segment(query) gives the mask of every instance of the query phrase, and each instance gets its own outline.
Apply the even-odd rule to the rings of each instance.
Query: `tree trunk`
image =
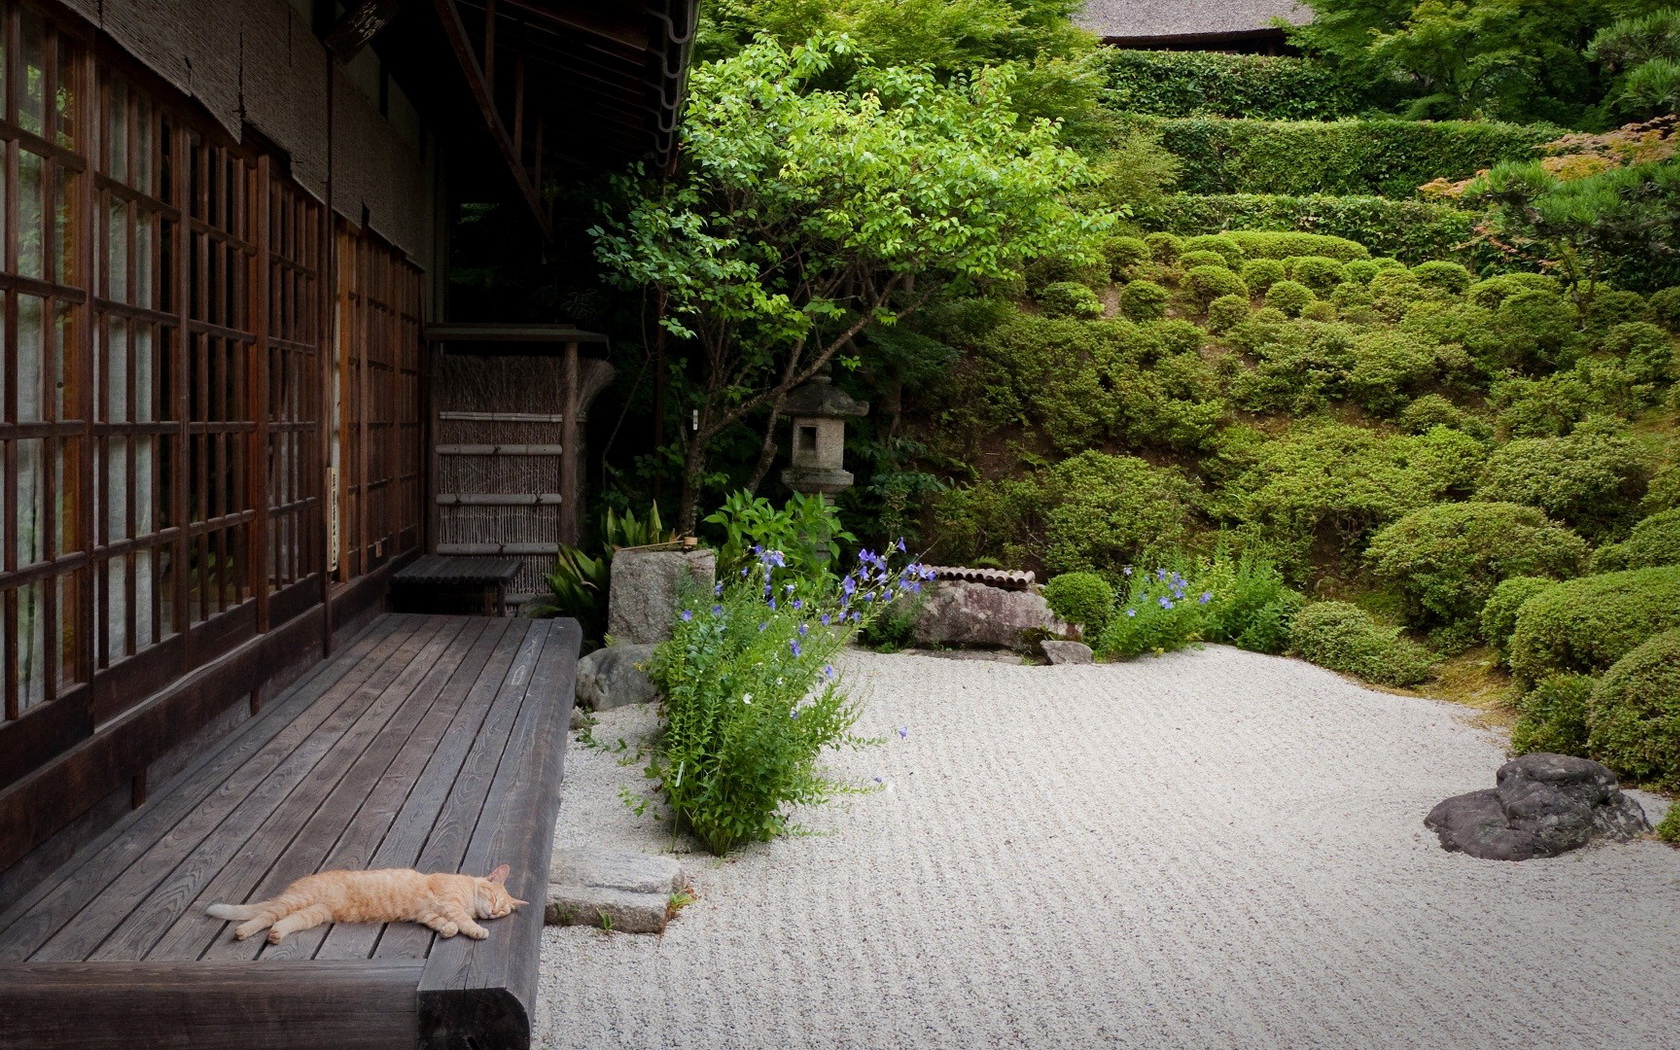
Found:
[[[679,530],[681,535],[695,535],[697,531],[699,490],[706,463],[705,447],[706,443],[702,438],[710,439],[711,434],[694,433],[685,450],[681,497],[678,514]]]

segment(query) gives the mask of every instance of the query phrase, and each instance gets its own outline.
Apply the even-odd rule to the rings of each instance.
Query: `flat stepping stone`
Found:
[[[672,857],[576,848],[556,849],[550,867],[550,877],[545,908],[545,922],[550,925],[589,925],[617,932],[662,934],[672,894],[684,887],[681,865]]]

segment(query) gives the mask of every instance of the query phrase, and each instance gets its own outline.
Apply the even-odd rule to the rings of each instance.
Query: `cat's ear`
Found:
[[[499,866],[486,876],[487,880],[498,885],[503,884],[510,872],[510,867],[505,863]]]

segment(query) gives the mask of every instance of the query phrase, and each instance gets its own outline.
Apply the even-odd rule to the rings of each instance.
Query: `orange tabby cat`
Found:
[[[474,920],[503,917],[527,902],[510,897],[504,885],[510,866],[503,864],[484,877],[444,873],[425,874],[411,869],[386,869],[363,871],[327,871],[299,878],[274,899],[249,905],[211,904],[208,915],[224,920],[247,920],[234,931],[240,941],[268,927],[268,942],[278,944],[285,936],[325,923],[416,921],[449,938],[460,932],[474,939],[484,939],[489,932]]]

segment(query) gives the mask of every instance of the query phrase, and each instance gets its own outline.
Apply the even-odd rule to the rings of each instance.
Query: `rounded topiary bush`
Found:
[[[1675,375],[1675,356],[1673,343],[1668,333],[1656,325],[1646,322],[1632,322],[1615,325],[1606,333],[1603,344],[1604,351],[1619,360],[1634,382],[1649,383],[1669,382]]]
[[[1218,297],[1208,304],[1207,328],[1215,332],[1223,332],[1248,319],[1251,307],[1249,299],[1241,295],[1231,294]]]
[[[1199,302],[1205,305],[1216,298],[1233,295],[1248,299],[1248,289],[1239,276],[1221,263],[1220,265],[1198,265],[1189,269],[1187,275],[1189,287]]]
[[[1615,289],[1598,289],[1586,305],[1586,319],[1589,325],[1602,329],[1625,323],[1649,321],[1650,313],[1646,299],[1633,291]]]
[[[1486,437],[1491,430],[1485,422],[1455,405],[1446,396],[1431,393],[1418,398],[1402,408],[1397,417],[1398,424],[1409,433],[1421,434],[1437,426],[1443,426],[1479,437]]]
[[[1244,262],[1248,254],[1242,246],[1227,236],[1218,234],[1187,237],[1183,242],[1184,251],[1211,251],[1220,254],[1234,268]]]
[[[1434,260],[1417,265],[1411,269],[1411,273],[1426,287],[1439,291],[1456,295],[1465,293],[1473,282],[1473,277],[1467,268],[1460,264],[1442,260]]]
[[[1337,260],[1321,256],[1298,256],[1284,260],[1287,277],[1305,285],[1319,295],[1326,294],[1344,280],[1344,265]]]
[[[1182,249],[1182,241],[1173,234],[1162,232],[1147,234],[1144,239],[1152,254],[1155,261],[1165,264],[1172,264],[1177,260]]]
[[[1549,578],[1534,576],[1514,576],[1501,581],[1493,588],[1481,610],[1479,620],[1482,638],[1494,648],[1503,663],[1508,654],[1510,639],[1516,627],[1519,611],[1530,599],[1556,585],[1558,581]]]
[[[1091,319],[1102,316],[1104,309],[1103,304],[1092,289],[1083,284],[1069,281],[1050,283],[1038,293],[1037,298],[1047,316],[1053,317]]]
[[[1123,286],[1119,296],[1120,311],[1126,318],[1136,321],[1144,321],[1158,319],[1164,316],[1171,294],[1158,283],[1146,280],[1134,280]]]
[[[1588,710],[1596,680],[1590,676],[1575,674],[1556,674],[1545,678],[1517,702],[1518,718],[1512,729],[1511,749],[1520,754],[1546,752],[1586,757],[1588,753]]]
[[[1614,536],[1635,519],[1648,484],[1649,468],[1646,452],[1607,420],[1588,420],[1564,437],[1515,439],[1495,452],[1486,462],[1476,489],[1477,500],[1523,503],[1541,508],[1553,519],[1560,520],[1595,540]]]
[[[1576,533],[1552,522],[1534,507],[1505,503],[1445,503],[1414,510],[1375,534],[1366,556],[1377,577],[1395,588],[1405,598],[1407,618],[1421,625],[1451,624],[1478,619],[1496,585],[1511,576],[1575,576],[1585,564],[1588,546]]]
[[[1178,265],[1181,269],[1188,270],[1202,266],[1215,266],[1231,270],[1231,264],[1227,257],[1217,252],[1208,250],[1186,250],[1179,256]]]
[[[1588,744],[1593,756],[1620,772],[1656,786],[1680,786],[1680,630],[1670,630],[1650,637],[1611,666],[1592,692],[1588,712]]]
[[[1680,846],[1680,800],[1671,804],[1665,816],[1654,829],[1657,837],[1661,840],[1675,846]]]
[[[1545,275],[1528,273],[1513,273],[1485,279],[1471,286],[1467,294],[1474,303],[1490,309],[1497,308],[1506,298],[1527,291],[1539,291],[1555,295],[1561,294],[1562,286],[1557,279]]]
[[[1102,246],[1103,255],[1109,266],[1111,277],[1116,280],[1124,280],[1129,277],[1134,268],[1151,260],[1151,251],[1149,246],[1142,238],[1127,236],[1114,236],[1105,241]]]
[[[1267,290],[1264,300],[1266,306],[1276,308],[1291,317],[1299,316],[1305,306],[1317,298],[1310,288],[1296,281],[1284,280],[1275,283]]]
[[[1086,637],[1094,637],[1100,633],[1112,614],[1115,597],[1112,587],[1099,574],[1088,572],[1071,572],[1055,576],[1044,585],[1043,595],[1052,612],[1064,621],[1081,626]]]
[[[1371,682],[1396,686],[1414,685],[1428,678],[1432,669],[1432,660],[1427,650],[1399,636],[1398,629],[1381,627],[1363,609],[1345,602],[1327,601],[1308,605],[1293,616],[1290,632],[1290,647],[1299,656],[1323,667],[1357,676]]]
[[[1239,273],[1252,292],[1263,293],[1275,283],[1285,279],[1287,275],[1282,262],[1274,259],[1254,259],[1243,263]]]
[[[1301,310],[1300,317],[1306,320],[1322,322],[1334,322],[1340,317],[1340,312],[1334,303],[1324,300],[1315,300],[1304,305]]]
[[[1595,571],[1613,571],[1671,565],[1680,565],[1680,510],[1669,510],[1647,517],[1635,526],[1629,539],[1619,544],[1608,545],[1595,552],[1592,564]]]
[[[1680,566],[1668,566],[1587,576],[1563,582],[1530,598],[1519,610],[1510,642],[1510,665],[1514,675],[1533,683],[1551,672],[1569,671],[1592,674],[1602,672],[1652,635],[1680,626]]]
[[[1364,259],[1357,259],[1344,264],[1343,277],[1344,281],[1362,286],[1368,285],[1371,279],[1383,268],[1376,260]]]
[[[1670,332],[1680,332],[1680,286],[1666,288],[1652,294],[1647,301],[1648,310],[1653,321]]]

